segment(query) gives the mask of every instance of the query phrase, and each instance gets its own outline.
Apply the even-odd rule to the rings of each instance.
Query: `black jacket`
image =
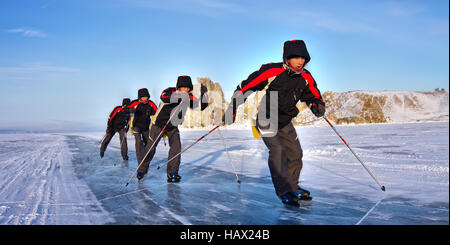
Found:
[[[267,87],[266,100],[269,104],[270,95],[269,91],[278,91],[278,128],[282,128],[291,122],[291,121],[299,112],[296,105],[299,101],[306,102],[308,106],[311,103],[324,103],[317,85],[310,72],[305,69],[300,73],[294,73],[285,63],[270,63],[261,66],[259,70],[253,73],[245,80],[238,85],[232,98],[232,102],[229,106],[233,106],[233,115],[236,115],[236,108],[253,92],[263,90],[271,80],[271,84]],[[269,108],[267,111],[267,118],[270,114]]]
[[[117,131],[126,127],[130,118],[130,109],[124,106],[116,106],[112,111],[109,116],[108,123],[108,128],[115,129],[113,130]]]
[[[170,130],[176,127],[183,122],[184,118],[185,111],[182,113],[181,109],[184,105],[181,105],[181,99],[180,99],[173,103],[171,103],[170,99],[173,94],[179,93],[175,87],[169,87],[163,91],[160,98],[163,103],[157,116],[154,124],[160,127],[164,127],[168,121],[171,117],[171,113],[175,112],[174,109],[179,106],[176,113],[172,118],[178,117],[180,123],[174,126],[171,121],[167,126],[167,130]],[[189,103],[182,110],[186,110],[188,106],[193,109],[201,105],[201,110],[204,110],[208,105],[208,103],[203,103],[198,99],[191,94],[193,93],[188,93],[189,99]],[[204,98],[207,100],[207,97]]]
[[[155,114],[157,110],[157,107],[153,101],[149,100],[147,102],[143,102],[137,99],[132,101],[130,105],[128,105],[128,108],[132,108],[134,113],[133,126],[133,128],[136,128],[137,130],[144,131],[148,131],[149,129],[150,124],[151,120],[151,116]]]

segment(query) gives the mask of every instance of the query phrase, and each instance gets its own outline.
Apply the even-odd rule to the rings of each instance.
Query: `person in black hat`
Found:
[[[154,147],[150,150],[148,155],[149,161],[144,162],[138,169],[137,173],[137,177],[140,181],[148,171],[149,164],[155,153],[157,145],[161,137],[158,138],[163,128],[166,127],[164,133],[168,138],[170,149],[168,155],[168,159],[170,159],[181,152],[181,145],[178,125],[182,124],[187,107],[194,108],[201,106],[201,110],[203,110],[208,106],[208,102],[202,102],[192,95],[193,85],[190,77],[185,75],[178,77],[176,87],[170,87],[164,90],[161,95],[161,103],[160,108],[156,115],[150,131],[150,141],[147,146],[151,146],[156,139]],[[182,179],[178,173],[181,157],[179,154],[177,157],[169,162],[167,166],[167,182],[178,182]],[[206,87],[202,85],[201,88],[201,95],[202,101],[208,101]]]
[[[320,117],[325,114],[325,104],[316,83],[311,74],[305,67],[311,59],[303,40],[292,40],[284,42],[283,55],[283,62],[265,64],[257,71],[249,75],[249,77],[238,85],[225,114],[224,121],[228,125],[234,123],[237,107],[243,103],[250,94],[256,91],[267,91],[260,103],[256,124],[264,142],[269,150],[269,156],[268,163],[276,193],[283,203],[297,206],[300,200],[311,200],[310,192],[300,187],[298,182],[303,163],[302,161],[303,153],[296,131],[291,121],[299,112],[296,106],[299,101],[306,103],[315,116]],[[272,118],[270,111],[277,111]],[[265,112],[260,109],[264,108]]]
[[[103,140],[100,149],[100,157],[103,158],[106,149],[110,141],[117,131],[119,133],[120,139],[121,150],[121,154],[124,160],[128,160],[128,156],[127,154],[128,150],[127,145],[126,135],[128,131],[128,124],[130,117],[130,111],[127,106],[131,103],[129,98],[124,98],[121,106],[116,106],[112,111],[109,116],[107,126],[106,135]]]
[[[145,148],[148,144],[149,140],[149,129],[151,120],[151,116],[155,114],[157,110],[157,107],[154,102],[149,99],[150,95],[147,88],[142,88],[138,90],[138,99],[132,101],[128,106],[128,108],[131,108],[134,113],[133,118],[131,123],[132,129],[135,139],[136,157],[139,165],[146,154]]]

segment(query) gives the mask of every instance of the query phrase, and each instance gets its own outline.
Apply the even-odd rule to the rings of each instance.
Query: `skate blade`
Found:
[[[299,208],[297,207],[307,206],[311,205],[312,197],[301,197],[303,198],[299,199],[295,202],[290,203],[284,202],[283,203],[286,207]]]
[[[300,203],[298,202],[293,203],[289,203],[283,202],[284,206],[288,208],[296,208],[300,207]]]
[[[308,196],[304,196],[300,198],[299,197],[299,201],[311,201],[312,199],[312,197]]]

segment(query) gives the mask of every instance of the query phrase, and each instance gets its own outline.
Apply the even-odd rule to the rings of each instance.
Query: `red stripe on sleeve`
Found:
[[[141,102],[138,101],[136,101],[127,106],[130,108],[133,108],[139,104]]]
[[[149,104],[153,107],[153,108],[155,111],[156,112],[157,111],[157,107],[151,100]]]
[[[246,91],[251,88],[254,87],[263,81],[275,76],[276,76],[282,73],[285,69],[284,67],[280,68],[272,68],[264,72],[257,77],[246,85],[241,89],[238,95],[239,96]]]
[[[164,96],[164,94],[166,91],[165,89],[161,94],[161,96],[159,97],[164,98],[169,98],[169,96]]]
[[[320,94],[316,88],[315,88],[314,84],[314,80],[310,74],[305,72],[302,72],[301,75],[307,82],[310,90],[313,94],[315,98],[320,99],[322,102],[323,100],[322,98],[321,100]]]
[[[108,121],[110,121],[114,118],[116,114],[122,110],[122,107],[120,107],[116,109],[110,118],[110,120]]]

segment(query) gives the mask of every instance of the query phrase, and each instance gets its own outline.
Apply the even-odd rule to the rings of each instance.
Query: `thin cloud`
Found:
[[[429,33],[434,35],[438,35],[447,36],[449,35],[449,24],[448,20],[444,20],[446,21],[437,22],[432,24],[432,25],[429,29]]]
[[[67,73],[78,72],[79,70],[77,69],[65,67],[50,66],[42,65],[30,65],[32,66],[18,67],[0,67],[0,74],[22,74],[43,73]]]
[[[6,31],[9,33],[15,33],[20,34],[25,37],[35,37],[42,38],[47,37],[47,34],[39,30],[27,28],[15,28],[17,29],[11,29]]]
[[[323,20],[318,20],[315,24],[319,27],[326,29],[331,31],[344,33],[349,32],[374,32],[377,30],[376,29],[364,23],[355,23],[337,20],[335,19],[321,19]]]
[[[389,15],[397,17],[402,17],[413,16],[426,11],[427,10],[423,7],[418,6],[410,5],[407,6],[399,2],[388,2],[386,6],[386,11]]]
[[[49,6],[51,2],[52,2],[54,1],[50,0],[46,2],[42,5],[41,6],[40,8],[45,9]]]
[[[239,12],[239,8],[237,5],[225,2],[223,2],[215,0],[190,0],[191,2],[192,3],[197,4],[200,6],[207,7],[205,8],[219,9],[224,11],[235,12]]]
[[[15,81],[17,82],[34,81],[41,81],[42,78],[52,76],[58,74],[65,74],[79,72],[79,69],[64,67],[46,65],[34,64],[35,65],[21,66],[22,67],[16,66],[12,66],[0,67],[0,82],[4,82],[7,81],[11,82]]]
[[[144,0],[131,0],[126,1],[122,0],[118,0],[129,7],[144,8],[155,9],[192,14],[201,15],[209,17],[216,17],[219,15],[242,12],[242,8],[235,4],[224,1],[214,0],[168,0],[164,1]]]
[[[326,13],[322,12],[308,11],[297,11],[297,15],[302,16],[304,20],[308,20],[308,23],[317,27],[323,29],[330,31],[342,33],[355,32],[375,32],[378,30],[363,21],[356,18],[352,18],[347,16],[345,17],[337,17],[331,14]]]

